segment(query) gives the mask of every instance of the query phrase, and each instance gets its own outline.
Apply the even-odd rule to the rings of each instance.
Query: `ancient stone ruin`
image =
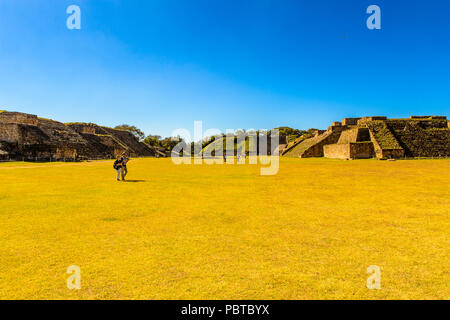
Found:
[[[284,156],[307,158],[312,157],[323,157],[343,159],[357,159],[377,157],[382,159],[416,157],[450,157],[450,123],[445,116],[413,116],[408,119],[389,119],[381,117],[346,118],[339,122],[335,122],[326,130],[316,130],[299,137],[292,143],[287,144],[285,137],[280,143],[285,147],[280,154]],[[0,160],[58,161],[63,160],[69,161],[112,158],[125,151],[132,157],[144,156],[157,157],[166,157],[165,151],[139,142],[131,132],[101,126],[91,123],[70,123],[66,124],[24,113],[0,111]]]
[[[93,159],[105,159],[112,158],[125,151],[132,157],[151,156],[163,156],[166,154],[155,148],[138,141],[132,133],[100,126],[90,123],[77,123],[65,124],[52,120],[40,118],[34,115],[16,112],[0,111],[0,160],[57,161],[71,161]]]
[[[427,157],[450,157],[450,123],[445,116],[412,116],[408,119],[389,119],[382,117],[345,118],[340,122],[334,122],[325,132],[319,132],[313,137],[304,140],[300,139],[297,143],[284,150],[282,155],[306,158],[311,157],[322,157],[344,159],[360,159],[376,157],[381,159]]]

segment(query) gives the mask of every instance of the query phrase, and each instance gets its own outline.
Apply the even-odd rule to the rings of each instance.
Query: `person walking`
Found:
[[[120,178],[122,170],[122,157],[118,155],[114,163],[113,167],[117,172],[117,181],[120,181]]]
[[[122,180],[125,180],[125,176],[126,176],[128,172],[127,167],[127,163],[130,159],[127,157],[125,153],[122,153],[122,158],[121,156],[122,164],[122,170],[121,172]]]

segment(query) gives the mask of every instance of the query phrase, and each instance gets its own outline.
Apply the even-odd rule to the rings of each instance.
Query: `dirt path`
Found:
[[[53,167],[72,166],[76,166],[81,165],[88,166],[92,166],[100,163],[111,162],[111,160],[100,160],[96,161],[88,162],[66,163],[59,163],[57,164],[45,163],[45,165],[39,165],[19,166],[8,166],[2,167],[0,163],[0,170],[17,169],[25,169],[44,168]]]

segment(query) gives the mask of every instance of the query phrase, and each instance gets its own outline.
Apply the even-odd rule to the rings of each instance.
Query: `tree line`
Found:
[[[161,147],[170,151],[179,143],[184,141],[181,137],[169,137],[163,138],[158,135],[145,135],[145,133],[135,126],[133,126],[126,124],[122,124],[113,128],[115,129],[127,131],[131,133],[135,136],[137,140],[146,144],[150,146],[157,147]],[[314,129],[305,130],[295,129],[288,127],[277,127],[280,136],[286,137],[288,142],[292,141],[304,134],[309,132]],[[205,138],[197,143],[201,144],[201,149],[205,148],[208,145],[218,138],[217,136],[211,136]],[[257,135],[264,134],[270,134],[270,131],[263,131],[259,130],[252,133]],[[237,136],[242,134],[249,133],[244,130],[238,130],[233,135]],[[228,135],[223,132],[219,137],[224,137]],[[192,150],[194,150],[194,144],[197,142],[191,142]]]

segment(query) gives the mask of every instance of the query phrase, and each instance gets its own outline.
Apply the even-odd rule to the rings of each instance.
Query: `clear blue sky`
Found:
[[[450,1],[439,0],[373,0],[369,1],[333,0],[286,1],[250,0],[141,0],[0,0],[0,108],[31,113],[65,122],[74,121],[93,122],[110,126],[123,123],[136,125],[148,134],[170,135],[175,128],[192,129],[194,120],[202,120],[205,128],[232,129],[268,129],[278,126],[290,126],[303,129],[312,127],[325,128],[333,121],[352,116],[377,115],[404,117],[411,115],[450,115]],[[66,8],[71,4],[80,5],[82,12],[82,30],[67,30],[66,25]],[[366,29],[366,8],[372,4],[380,5],[382,12],[382,30]]]

